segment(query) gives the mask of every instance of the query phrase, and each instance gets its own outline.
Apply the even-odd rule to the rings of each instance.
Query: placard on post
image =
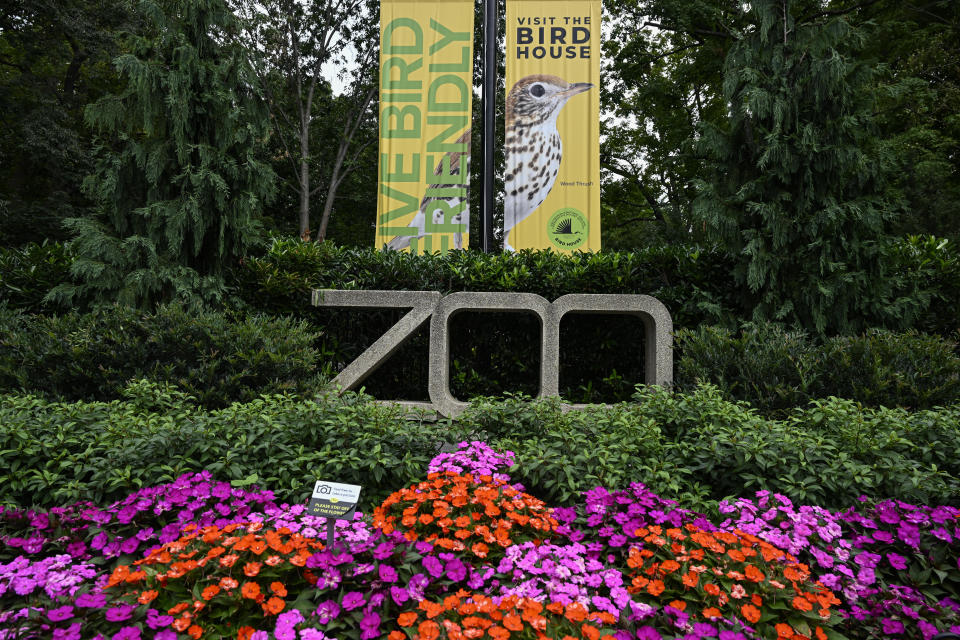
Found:
[[[315,485],[307,510],[308,515],[327,518],[327,548],[332,546],[334,535],[334,527],[336,519],[351,520],[354,516],[362,486],[356,485],[330,482],[319,480]]]

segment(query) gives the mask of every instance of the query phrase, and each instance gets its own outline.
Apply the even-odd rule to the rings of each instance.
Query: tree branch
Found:
[[[718,37],[726,39],[731,37],[729,33],[703,29],[698,28],[686,29],[649,21],[647,21],[641,26],[651,26],[662,30],[707,36],[710,37]]]

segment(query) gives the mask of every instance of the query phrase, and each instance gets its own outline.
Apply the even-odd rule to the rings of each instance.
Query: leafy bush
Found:
[[[619,489],[640,481],[662,495],[683,500],[690,508],[707,509],[718,500],[764,487],[803,502],[845,507],[864,494],[930,503],[960,503],[960,462],[954,458],[960,447],[960,407],[911,413],[900,409],[865,409],[849,401],[829,399],[777,421],[762,417],[746,405],[728,402],[716,388],[705,386],[690,394],[667,394],[653,387],[639,392],[636,403],[563,412],[557,402],[477,401],[457,422],[409,420],[401,407],[381,405],[355,395],[308,400],[287,396],[272,396],[218,410],[203,410],[149,382],[135,385],[136,402],[53,403],[33,397],[4,396],[0,407],[0,504],[49,506],[87,499],[106,503],[147,484],[169,481],[188,471],[210,470],[216,477],[245,486],[255,482],[275,488],[278,500],[305,501],[316,478],[362,484],[361,509],[368,510],[400,486],[426,475],[428,463],[443,442],[480,439],[517,454],[511,476],[540,498],[557,505],[571,504],[580,492],[602,485]]]
[[[799,331],[788,331],[776,323],[745,324],[738,334],[717,326],[704,326],[694,330],[676,331],[676,384],[679,389],[693,389],[699,383],[713,383],[732,399],[747,401],[760,411],[782,414],[816,399],[838,396],[873,406],[898,406],[916,409],[948,404],[960,401],[960,357],[954,353],[956,344],[937,336],[874,330],[859,336],[836,337],[818,341]]]
[[[183,396],[173,395],[154,383],[143,382],[133,385],[139,401],[57,403],[30,396],[4,396],[0,406],[0,504],[39,505],[65,504],[83,499],[107,504],[140,487],[172,480],[186,472],[207,469],[219,478],[245,486],[255,483],[274,487],[280,500],[306,501],[317,478],[363,484],[362,509],[378,503],[398,486],[424,475],[427,464],[443,441],[460,439],[460,430],[448,424],[406,422],[399,408],[382,406],[351,395],[316,402],[291,396],[271,396],[213,411],[195,407]],[[144,407],[168,407],[157,413]]]
[[[31,243],[20,248],[0,248],[0,300],[5,300],[9,307],[35,313],[49,308],[44,302],[44,297],[55,286],[69,279],[71,259],[61,243],[42,243],[44,244]]]
[[[264,393],[292,392],[307,393],[318,387],[317,352],[311,347],[316,335],[301,321],[252,315],[238,318],[215,312],[190,313],[179,307],[163,307],[151,315],[120,306],[97,310],[88,314],[70,313],[57,317],[35,316],[0,310],[0,387],[7,389],[20,389],[66,399],[119,399],[122,390],[131,379],[143,378],[175,384],[206,407],[222,407],[234,401],[249,401]]]

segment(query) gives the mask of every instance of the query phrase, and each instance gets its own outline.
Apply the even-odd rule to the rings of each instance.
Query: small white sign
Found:
[[[333,503],[342,502],[357,504],[361,490],[361,486],[323,481],[317,481],[313,491],[312,497],[316,499],[320,499],[329,501]]]

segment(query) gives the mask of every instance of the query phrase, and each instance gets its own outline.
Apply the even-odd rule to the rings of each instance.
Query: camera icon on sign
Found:
[[[317,487],[316,491],[320,494],[330,494],[332,490],[331,486],[324,484],[322,484]]]

